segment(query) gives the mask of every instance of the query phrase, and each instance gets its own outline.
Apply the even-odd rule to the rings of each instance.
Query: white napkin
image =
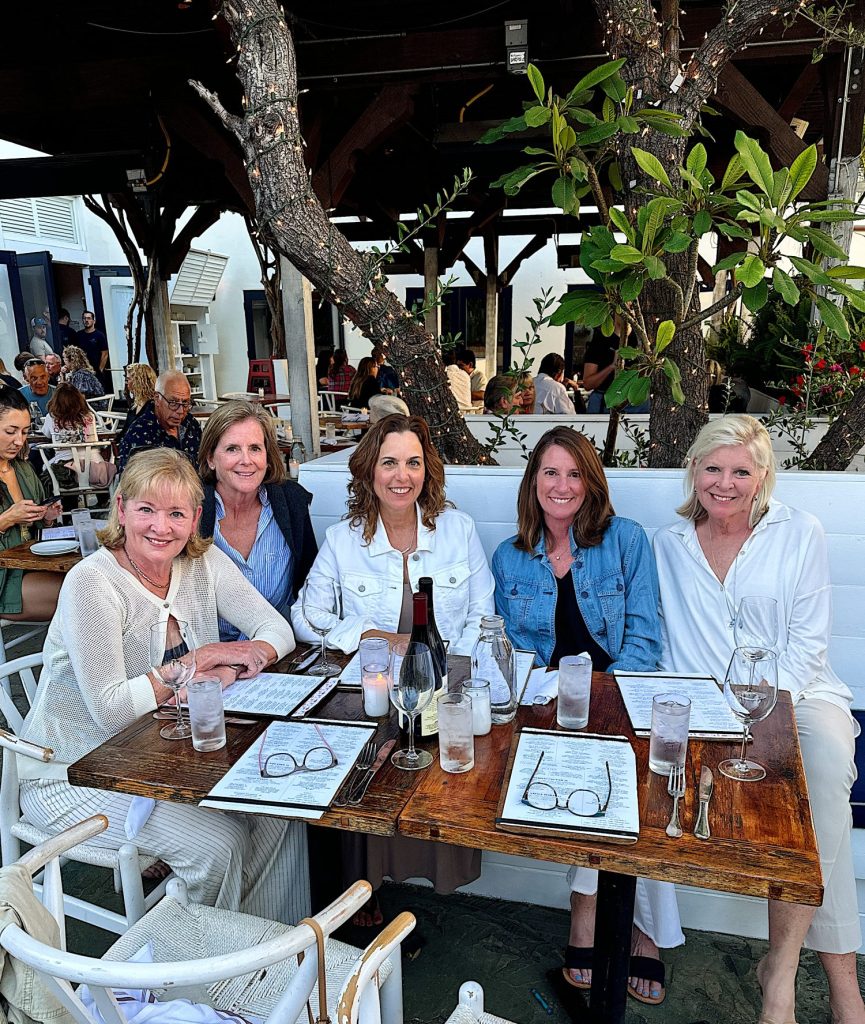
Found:
[[[135,839],[141,829],[148,821],[156,805],[156,800],[152,798],[138,797],[133,797],[128,808],[124,826],[126,837],[130,840]]]
[[[207,1004],[195,1003],[185,999],[175,999],[160,1003],[149,989],[114,989],[113,993],[128,1024],[261,1024],[261,1019],[256,1017],[245,1017],[235,1013],[217,1010]],[[95,1020],[104,1024],[104,1020],[90,993],[88,986],[84,985],[78,991],[78,996],[92,1014]],[[153,963],[153,942],[148,942],[130,958],[130,962]]]
[[[558,671],[548,672],[545,666],[531,670],[521,701],[521,705],[544,705],[549,703],[558,696]]]

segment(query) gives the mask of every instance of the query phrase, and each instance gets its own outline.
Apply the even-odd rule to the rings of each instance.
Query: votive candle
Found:
[[[371,665],[362,667],[362,681],[363,705],[365,714],[370,717],[381,717],[389,714],[390,706],[387,672],[386,666]]]
[[[478,736],[487,735],[491,729],[491,708],[490,685],[487,680],[470,678],[463,682],[463,691],[472,698],[472,721],[473,735]]]

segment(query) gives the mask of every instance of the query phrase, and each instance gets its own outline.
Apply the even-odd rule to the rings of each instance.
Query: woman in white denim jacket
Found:
[[[356,650],[363,636],[406,634],[412,629],[412,593],[423,575],[434,580],[434,608],[437,627],[453,652],[468,654],[478,636],[481,617],[494,612],[494,581],[472,519],[446,503],[443,464],[433,446],[426,422],[419,417],[390,415],[371,428],[348,461],[351,474],[347,518],[327,530],[326,537],[305,583],[308,587],[325,578],[335,581],[342,594],[342,619],[327,635],[328,644],[347,653]],[[427,877],[444,894],[480,876],[480,851],[405,838],[347,837],[343,841],[344,881],[367,878],[376,889],[385,874],[400,882],[412,877]],[[292,606],[292,624],[298,638],[312,641],[318,638],[304,618],[301,599]],[[381,924],[381,912],[373,899],[367,910],[356,916],[356,924]]]

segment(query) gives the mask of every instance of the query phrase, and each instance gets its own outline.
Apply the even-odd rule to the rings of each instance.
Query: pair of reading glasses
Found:
[[[258,753],[259,772],[262,778],[283,778],[300,773],[325,771],[338,765],[338,758],[317,724],[316,729],[324,744],[312,747],[300,757],[289,752],[274,752],[265,758],[263,755],[267,732],[263,734]]]
[[[542,751],[521,798],[521,802],[535,809],[546,811],[557,809],[563,809],[578,817],[601,817],[605,816],[612,794],[612,783],[609,762],[605,761],[608,789],[606,800],[602,801],[600,796],[596,791],[586,788],[577,788],[571,791],[565,800],[561,801],[558,793],[554,787],[548,783],[535,781],[546,752]]]

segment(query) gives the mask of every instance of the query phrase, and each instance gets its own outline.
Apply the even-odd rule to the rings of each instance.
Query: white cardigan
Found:
[[[407,564],[412,590],[416,591],[420,577],[429,576],[434,580],[434,610],[436,623],[442,638],[450,641],[452,652],[469,654],[478,636],[481,617],[495,612],[493,596],[494,581],[473,521],[468,515],[453,509],[445,509],[435,520],[436,530],[429,530],[423,525],[418,507],[417,550],[409,556]],[[402,605],[403,583],[403,555],[391,546],[381,521],[370,544],[363,543],[362,527],[352,528],[346,519],[328,528],[325,539],[307,579],[307,583],[324,578],[335,581],[342,592],[342,619],[327,637],[328,645],[347,653],[357,650],[363,632],[370,629],[396,632]],[[318,643],[319,637],[302,616],[302,593],[292,607],[292,624],[299,639]]]
[[[225,554],[212,545],[200,558],[175,558],[167,598],[161,601],[119,565],[113,555],[104,547],[79,563],[66,575],[44,645],[44,666],[34,705],[25,720],[22,737],[55,750],[56,760],[50,764],[18,757],[19,776],[23,779],[66,778],[66,767],[156,707],[154,691],[146,674],[150,669],[149,636],[151,624],[167,621],[169,613],[189,624],[192,645],[199,646],[219,641],[218,615],[227,619],[252,638],[270,643],[280,659],[295,648],[292,631],[281,615],[245,579]]]
[[[722,681],[735,645],[729,607],[735,608],[744,595],[773,597],[778,603],[779,635],[777,643],[779,686],[791,693],[794,702],[814,697],[834,704],[850,715],[852,692],[833,672],[828,660],[828,642],[831,632],[832,612],[827,553],[823,528],[813,515],[788,507],[772,499],[767,512],[742,547],[721,586],[702,552],[693,522],[683,520],[656,532],[653,543],[660,583],[663,669],[679,673],[710,674]]]

